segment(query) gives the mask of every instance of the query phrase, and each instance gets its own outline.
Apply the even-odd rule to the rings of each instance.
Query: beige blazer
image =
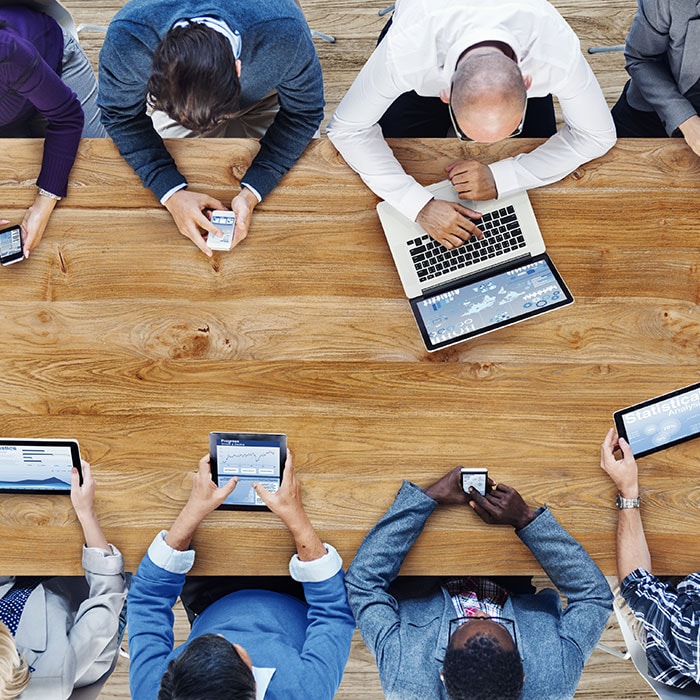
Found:
[[[123,557],[115,547],[110,554],[100,549],[83,547],[82,561],[85,577],[56,577],[46,580],[33,591],[26,603],[15,637],[16,646],[33,670],[29,687],[20,695],[21,700],[67,700],[75,687],[81,687],[93,683],[108,671],[118,650],[118,634],[119,614],[123,606],[127,591],[123,570]],[[0,577],[0,598],[12,588],[14,577]]]

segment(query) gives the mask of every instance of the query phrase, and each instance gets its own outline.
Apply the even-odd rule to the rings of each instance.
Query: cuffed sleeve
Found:
[[[168,531],[162,530],[155,538],[149,547],[148,552],[148,556],[152,563],[158,567],[171,573],[180,574],[187,574],[193,565],[195,558],[195,553],[193,549],[182,551],[177,550],[169,546],[165,540]]]
[[[290,561],[289,568],[291,577],[295,580],[301,582],[319,582],[327,580],[336,574],[342,567],[342,559],[334,547],[324,542],[327,553],[319,559],[308,561],[302,561],[295,553]]]

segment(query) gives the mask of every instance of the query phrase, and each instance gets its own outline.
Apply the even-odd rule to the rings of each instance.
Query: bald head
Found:
[[[472,140],[488,143],[493,143],[511,135],[520,124],[526,104],[526,85],[518,64],[498,49],[487,48],[470,51],[459,60],[452,82],[451,104],[460,129]]]

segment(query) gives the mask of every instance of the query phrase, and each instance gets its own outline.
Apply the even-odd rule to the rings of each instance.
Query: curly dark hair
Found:
[[[443,679],[450,700],[519,700],[522,691],[524,675],[522,661],[517,649],[504,650],[495,638],[484,634],[478,634],[467,641],[464,646],[456,648],[448,648],[443,665]]]
[[[224,35],[204,25],[191,22],[185,26],[171,28],[161,40],[154,53],[151,71],[147,86],[151,107],[164,112],[174,120],[197,134],[209,131],[233,114],[239,111],[241,86],[236,69],[236,63],[231,45]]]
[[[252,672],[229,641],[217,635],[205,634],[193,639],[182,654],[170,662],[161,682],[157,700],[200,700],[204,697],[208,700],[256,700],[255,682]]]

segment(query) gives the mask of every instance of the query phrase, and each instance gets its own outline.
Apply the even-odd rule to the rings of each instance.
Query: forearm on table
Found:
[[[165,536],[165,543],[173,549],[180,551],[184,551],[188,550],[193,536],[202,520],[202,517],[186,505],[182,510]]]
[[[540,187],[560,180],[580,166],[605,154],[615,144],[616,138],[615,128],[607,103],[595,78],[586,68],[577,80],[578,88],[569,95],[557,95],[562,111],[565,126],[534,150],[490,164],[490,168],[495,181],[498,193],[501,197],[520,191]]]
[[[92,548],[98,548],[111,553],[110,547],[101,527],[94,511],[84,513],[78,513],[78,518],[82,528],[86,546]]]
[[[404,481],[393,503],[386,513],[366,535],[349,568],[346,579],[351,597],[358,600],[364,593],[371,598],[380,591],[387,591],[390,585],[396,578],[406,556],[421,533],[428,519],[437,506],[436,502],[428,496],[416,485],[410,482]]]
[[[155,130],[151,119],[147,116],[145,102],[130,109],[122,109],[117,105],[104,101],[101,93],[100,105],[103,125],[124,159],[139,177],[143,185],[152,191],[159,200],[171,189],[187,181],[179,171],[163,140]]]
[[[324,545],[307,516],[300,516],[292,523],[288,527],[291,534],[294,539],[298,558],[302,561],[312,561],[320,558],[326,555],[327,551]]]
[[[651,573],[651,558],[643,528],[640,509],[636,508],[620,510],[618,514],[617,541],[617,564],[619,581],[623,580],[630,573],[639,567]],[[625,496],[631,498],[635,496]]]

